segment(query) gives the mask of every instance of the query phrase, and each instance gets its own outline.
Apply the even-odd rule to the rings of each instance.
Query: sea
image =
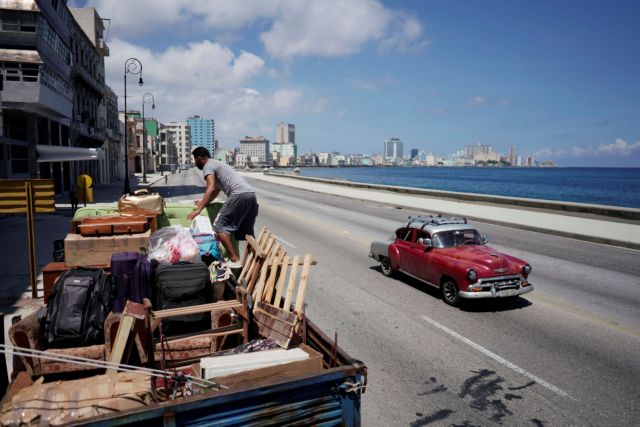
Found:
[[[470,193],[596,204],[623,207],[640,208],[640,168],[521,168],[501,167],[489,168],[455,167],[320,167],[309,168],[300,168],[302,176],[378,184]]]

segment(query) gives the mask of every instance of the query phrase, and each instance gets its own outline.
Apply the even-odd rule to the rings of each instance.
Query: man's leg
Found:
[[[239,260],[239,256],[233,243],[232,238],[230,234],[226,232],[217,232],[217,236],[220,241],[226,250],[230,261],[234,262]]]

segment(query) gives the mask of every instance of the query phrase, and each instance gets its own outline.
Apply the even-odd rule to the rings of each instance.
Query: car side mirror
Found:
[[[482,235],[481,239],[483,244],[487,244],[488,242],[489,241],[487,236],[486,235]]]
[[[425,250],[429,250],[433,246],[430,238],[421,238],[420,240],[419,238],[419,242],[424,248],[425,246]]]

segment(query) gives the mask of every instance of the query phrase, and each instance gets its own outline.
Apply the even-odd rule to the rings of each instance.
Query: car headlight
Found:
[[[523,267],[522,271],[525,276],[529,275],[531,273],[532,269],[532,267],[528,264],[527,264]]]
[[[477,273],[475,270],[471,269],[468,272],[468,279],[473,282],[477,279]]]

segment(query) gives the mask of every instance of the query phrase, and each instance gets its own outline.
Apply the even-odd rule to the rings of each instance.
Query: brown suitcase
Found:
[[[124,234],[134,234],[143,233],[149,230],[149,222],[145,216],[107,216],[103,217],[83,217],[77,227],[78,234],[85,236],[115,235]]]

